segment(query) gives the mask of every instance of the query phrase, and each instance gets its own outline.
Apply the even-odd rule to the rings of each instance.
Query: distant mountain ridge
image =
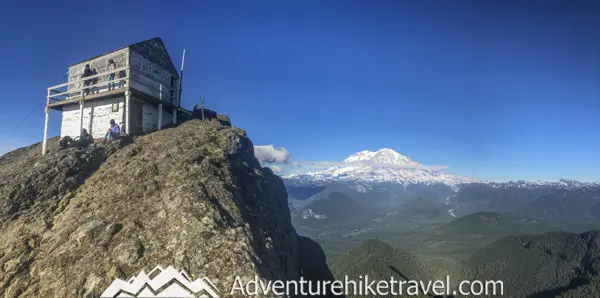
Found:
[[[558,181],[527,181],[521,180],[502,182],[486,182],[487,185],[496,188],[506,188],[510,187],[515,188],[527,188],[547,186],[556,188],[573,189],[587,187],[600,187],[600,182],[584,182],[573,180],[565,179],[561,179]]]

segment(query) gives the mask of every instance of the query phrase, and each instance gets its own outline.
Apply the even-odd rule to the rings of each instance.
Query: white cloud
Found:
[[[285,148],[281,147],[276,149],[273,145],[258,145],[254,147],[254,152],[256,157],[261,164],[267,163],[280,163],[285,164],[289,162],[289,151]]]
[[[278,166],[274,165],[270,165],[268,166],[274,173],[278,174],[276,173],[280,173],[282,172],[282,168]]]

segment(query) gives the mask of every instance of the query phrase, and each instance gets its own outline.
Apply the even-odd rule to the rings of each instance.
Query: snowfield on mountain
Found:
[[[461,184],[479,182],[478,180],[455,175],[438,170],[433,167],[424,166],[401,154],[391,149],[384,148],[374,152],[366,150],[351,155],[340,165],[333,166],[323,170],[314,171],[303,174],[293,174],[283,177],[289,182],[300,184],[325,184],[329,182],[372,183],[370,184],[389,182],[403,184],[433,184],[442,183],[453,187]]]

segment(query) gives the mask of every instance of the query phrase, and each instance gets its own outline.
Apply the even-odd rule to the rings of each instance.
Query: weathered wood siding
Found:
[[[162,121],[162,123],[163,127],[169,124],[172,124],[173,122],[172,116],[171,109],[163,108]]]
[[[157,106],[152,105],[144,103],[143,106],[142,122],[143,130],[144,133],[147,133],[157,129],[158,127],[158,111]]]
[[[158,129],[158,106],[149,104],[145,102],[142,106],[142,129],[144,133],[147,133]],[[172,115],[171,110],[163,107],[162,119],[162,123],[163,127],[166,125],[173,123],[172,119]]]
[[[124,48],[119,50],[102,55],[69,67],[69,77],[68,81],[70,82],[79,78],[82,74],[84,68],[86,64],[90,64],[91,70],[96,69],[97,72],[100,73],[107,71],[108,62],[111,58],[115,63],[117,68],[123,67],[128,65],[129,61],[129,48]],[[79,89],[83,87],[83,81],[78,83],[72,84],[69,85],[69,90],[75,90]],[[99,78],[98,82],[104,82],[108,80],[108,76],[103,76]]]
[[[143,102],[135,99],[133,96],[132,99],[130,103],[130,108],[131,112],[130,114],[131,128],[130,132],[133,134],[142,134],[143,132]]]
[[[163,68],[156,63],[150,60],[138,53],[132,50],[130,53],[131,71],[131,75],[130,86],[138,90],[169,103],[176,104],[178,83],[177,75]],[[171,91],[170,87],[176,89]],[[161,84],[162,86],[162,97],[161,94]]]
[[[124,96],[114,96],[109,98],[85,102],[83,113],[83,128],[87,129],[90,134],[95,138],[103,138],[109,127],[109,120],[114,119],[123,129],[125,120],[124,113]],[[80,107],[79,104],[63,106],[61,130],[61,137],[69,136],[76,137],[80,135],[79,127],[80,121]],[[118,111],[113,112],[113,103],[118,104]]]

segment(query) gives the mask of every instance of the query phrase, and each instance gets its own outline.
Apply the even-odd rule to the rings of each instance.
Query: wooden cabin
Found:
[[[43,154],[45,154],[50,109],[62,111],[61,136],[79,137],[81,130],[85,129],[95,138],[103,138],[110,126],[108,122],[112,119],[120,125],[123,133],[132,135],[150,132],[172,123],[177,123],[178,115],[190,113],[180,107],[180,77],[161,39],[155,38],[126,46],[74,64],[69,67],[67,82],[48,88],[47,93],[45,131],[44,130]],[[83,71],[87,64],[98,74],[82,77]],[[109,71],[109,63],[112,59],[114,64]]]

